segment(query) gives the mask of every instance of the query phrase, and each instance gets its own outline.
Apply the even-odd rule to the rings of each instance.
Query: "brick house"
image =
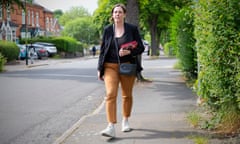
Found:
[[[26,9],[27,7],[26,13],[22,8],[15,4],[13,4],[13,9],[9,8],[5,9],[0,6],[0,40],[5,40],[18,42],[19,39],[24,38],[30,38],[38,36],[59,36],[61,28],[59,24],[57,19],[54,18],[53,13],[42,6],[34,2],[32,3],[26,3]],[[25,5],[24,1],[23,4]]]

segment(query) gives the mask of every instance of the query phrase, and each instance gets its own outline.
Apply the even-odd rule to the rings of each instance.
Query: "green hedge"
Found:
[[[171,42],[177,57],[178,57],[180,64],[181,68],[185,74],[188,78],[196,78],[197,76],[197,57],[195,45],[196,39],[195,41],[194,34],[194,27],[193,22],[194,16],[191,8],[184,8],[179,11],[177,11],[171,20],[171,33],[170,31]]]
[[[177,54],[174,54],[174,49],[171,42],[167,42],[166,44],[165,42],[164,49],[164,54],[168,56],[174,56]]]
[[[3,71],[4,66],[6,62],[6,60],[4,56],[0,53],[0,72]]]
[[[79,52],[83,52],[83,45],[75,40],[75,39],[68,37],[60,37],[58,38],[54,38],[53,41],[57,47],[59,52],[66,52],[70,53]]]
[[[55,44],[56,47],[58,51],[58,53],[62,52],[71,53],[79,52],[83,52],[83,44],[79,42],[75,39],[70,37],[38,37],[30,39],[29,40],[28,38],[27,43],[42,42],[46,42]],[[19,42],[23,44],[24,44],[26,40],[24,39],[23,39]]]
[[[223,111],[227,108],[235,109],[236,111],[240,112],[240,46],[240,7],[239,0],[199,0],[195,6],[196,11],[195,18],[195,36],[197,41],[196,44],[198,51],[201,67],[198,80],[200,82],[200,86],[198,89],[198,95],[199,95],[207,100],[207,104],[216,111]]]
[[[6,41],[0,41],[0,53],[2,53],[2,55],[6,58],[7,62],[9,62],[13,60],[16,60],[18,58],[20,50],[14,42]]]

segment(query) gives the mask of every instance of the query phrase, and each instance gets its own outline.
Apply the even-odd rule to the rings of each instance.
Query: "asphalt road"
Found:
[[[104,95],[104,90],[103,83],[97,80],[96,71],[97,59],[88,59],[80,60],[76,59],[70,61],[42,66],[34,68],[19,70],[12,70],[0,74],[0,144],[50,144],[60,136],[82,117],[92,112],[102,103]]]

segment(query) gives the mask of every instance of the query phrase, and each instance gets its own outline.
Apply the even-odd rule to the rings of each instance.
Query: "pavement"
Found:
[[[83,117],[58,138],[56,140],[53,144],[105,144],[109,143],[122,144],[197,144],[194,140],[195,137],[204,136],[204,132],[198,129],[193,128],[188,122],[186,117],[188,113],[196,109],[196,102],[197,96],[193,93],[191,89],[187,87],[180,71],[173,68],[174,63],[174,59],[171,64],[167,66],[161,66],[155,65],[166,58],[161,58],[157,60],[151,60],[145,59],[145,63],[149,63],[145,68],[143,72],[144,77],[151,79],[153,82],[136,82],[133,93],[134,97],[134,101],[132,115],[129,120],[132,131],[125,133],[121,132],[121,99],[119,94],[118,99],[118,122],[115,127],[116,131],[116,137],[112,139],[101,136],[99,132],[107,126],[104,102],[93,112]],[[4,68],[8,71],[27,69],[32,67],[72,61],[68,59],[66,60],[53,60],[39,61],[34,64],[26,66],[24,63],[16,65],[8,65]],[[218,141],[214,141],[214,143],[221,143]]]
[[[27,64],[26,65],[26,60],[17,60],[14,62],[9,63],[4,66],[4,71],[19,71],[26,70],[34,68],[41,68],[41,66],[47,66],[59,64],[64,63],[70,63],[74,61],[85,60],[83,59],[97,58],[96,56],[94,57],[90,56],[87,56],[83,57],[74,58],[64,59],[56,59],[52,58],[44,59],[39,60],[37,59],[34,60],[32,64],[30,60],[29,59]]]

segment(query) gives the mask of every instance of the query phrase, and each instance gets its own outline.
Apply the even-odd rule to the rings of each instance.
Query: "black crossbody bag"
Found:
[[[128,63],[120,63],[120,60],[118,52],[118,46],[115,36],[115,30],[113,25],[114,39],[114,41],[116,49],[118,59],[119,67],[119,73],[122,75],[130,75],[128,76],[136,75],[137,71],[137,66],[136,64]]]

